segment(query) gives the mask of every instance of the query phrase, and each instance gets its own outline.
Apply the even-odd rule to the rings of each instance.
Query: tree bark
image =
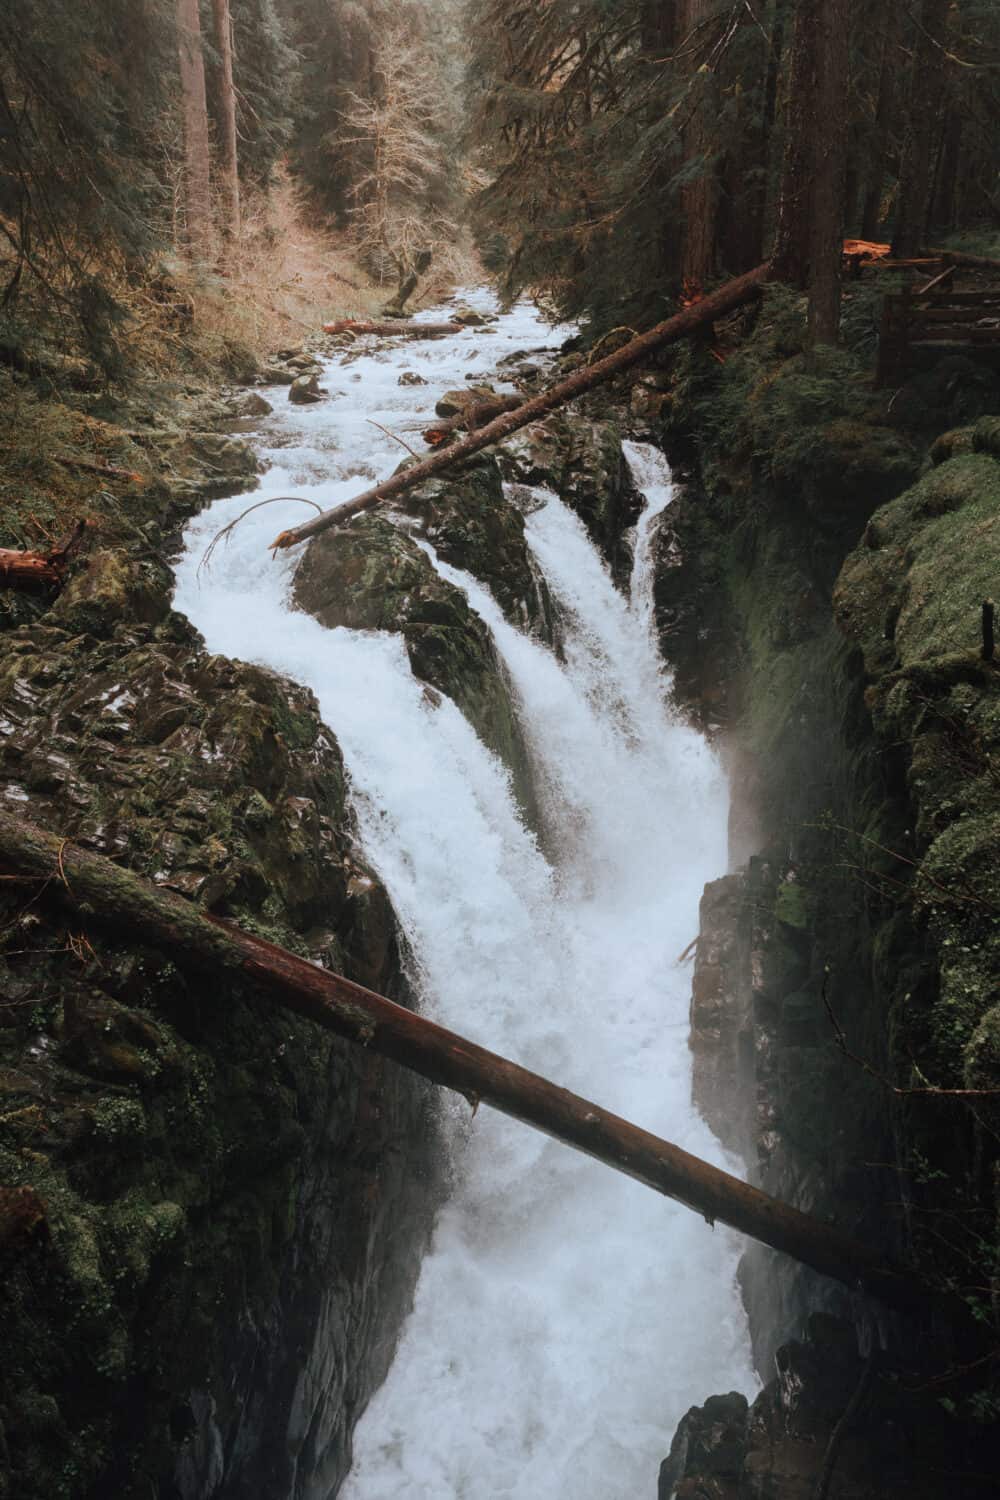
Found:
[[[883,30],[878,89],[871,136],[861,217],[860,238],[871,241],[876,240],[882,216],[882,196],[888,152],[898,95],[897,80],[899,69],[898,47],[903,8],[896,5],[883,6]]]
[[[208,259],[211,245],[210,155],[204,61],[202,47],[199,0],[176,0],[185,152],[184,194],[187,244],[197,259]]]
[[[236,105],[233,68],[233,45],[230,0],[213,0],[215,39],[220,61],[219,89],[220,97],[222,175],[225,204],[225,233],[230,240],[235,240],[239,235],[241,220],[240,184],[239,180]]]
[[[914,58],[910,79],[905,139],[898,187],[898,205],[891,251],[895,257],[914,256],[926,237],[933,189],[932,156],[945,87],[945,61],[943,53],[950,0],[922,0],[918,15]]]
[[[404,320],[377,320],[343,319],[323,325],[323,331],[328,334],[336,334],[345,332],[417,338],[432,338],[461,332],[466,325],[459,323],[414,323]]]
[[[436,420],[423,431],[422,435],[428,446],[437,447],[456,432],[471,432],[482,427],[497,416],[509,411],[515,410],[523,404],[522,396],[498,396],[491,399],[485,399],[467,407],[457,415]]]
[[[695,332],[755,298],[770,274],[770,265],[764,264],[736,279],[602,359],[580,369],[561,382],[438,453],[408,467],[350,501],[320,515],[305,525],[282,532],[272,545],[276,550],[294,546],[379,504],[384,499],[403,493],[465,458],[505,438],[521,428],[639,363],[654,351]]]
[[[809,330],[812,343],[836,344],[839,340],[845,192],[849,131],[848,98],[852,0],[827,0],[822,8],[819,44],[819,91],[813,107],[821,128],[816,131],[810,218]]]
[[[214,919],[180,896],[166,892],[101,856],[86,852],[8,813],[0,812],[0,868],[44,882],[43,890],[78,913],[164,950],[180,965],[210,974],[224,1005],[228,979],[247,982],[279,1004],[350,1041],[370,1049],[477,1103],[483,1102],[599,1160],[703,1215],[712,1224],[719,1220],[851,1287],[860,1286],[893,1306],[912,1307],[929,1294],[877,1250],[783,1203],[547,1080],[335,974],[329,973],[267,942]]]
[[[785,124],[785,150],[778,204],[777,228],[772,262],[775,278],[803,290],[808,287],[810,275],[812,193],[813,173],[816,154],[816,135],[820,125],[815,103],[820,91],[819,69],[823,0],[799,0],[793,36]]]
[[[707,64],[698,62],[701,51],[696,49],[694,71],[688,85],[696,94],[690,121],[685,131],[684,152],[689,160],[701,158],[701,173],[681,188],[681,207],[684,224],[681,266],[682,279],[686,291],[700,294],[712,279],[715,263],[715,230],[718,195],[711,125],[714,121],[717,88],[713,73]],[[695,30],[711,13],[715,0],[685,0],[683,34],[689,43]]]

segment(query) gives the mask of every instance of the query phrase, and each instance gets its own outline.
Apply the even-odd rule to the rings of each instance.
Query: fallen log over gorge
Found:
[[[405,320],[379,321],[345,319],[323,325],[323,332],[327,334],[350,333],[419,338],[432,338],[462,332],[465,325],[457,322],[418,323]]]
[[[755,298],[770,272],[770,264],[763,264],[720,288],[605,357],[580,368],[564,380],[415,465],[411,465],[353,499],[326,512],[306,524],[282,532],[271,545],[275,549],[289,548],[422,483],[450,466],[506,437],[635,365],[657,349],[688,336]]]
[[[0,870],[42,882],[34,900],[56,898],[80,916],[162,949],[181,968],[194,968],[212,977],[214,993],[224,1005],[226,980],[248,984],[278,1004],[445,1087],[458,1091],[473,1103],[489,1105],[597,1159],[703,1215],[711,1223],[722,1222],[853,1288],[862,1288],[893,1307],[912,1307],[932,1295],[872,1247],[779,1201],[553,1083],[372,992],[206,914],[187,899],[161,889],[99,855],[88,852],[0,810]]]

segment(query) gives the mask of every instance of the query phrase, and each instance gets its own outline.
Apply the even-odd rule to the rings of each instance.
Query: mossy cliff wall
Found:
[[[996,873],[1000,851],[1000,668],[980,659],[980,606],[1000,575],[999,380],[963,360],[947,361],[893,393],[875,394],[850,353],[800,353],[794,312],[778,298],[766,304],[754,333],[721,371],[704,350],[682,353],[666,379],[661,438],[690,474],[661,536],[656,615],[679,698],[715,734],[733,773],[733,873],[706,890],[691,1003],[696,1099],[720,1136],[747,1158],[755,1182],[916,1264],[935,1282],[956,1287],[987,1337],[984,1345],[953,1319],[906,1327],[759,1246],[748,1249],[740,1267],[758,1366],[769,1386],[756,1417],[743,1413],[738,1461],[726,1472],[695,1464],[665,1469],[664,1498],[713,1472],[727,1497],[809,1494],[828,1438],[863,1368],[856,1348],[839,1389],[811,1392],[802,1370],[811,1362],[841,1369],[837,1328],[814,1317],[830,1311],[855,1324],[862,1350],[873,1341],[889,1374],[877,1377],[859,1449],[829,1494],[857,1494],[858,1472],[883,1464],[875,1494],[948,1494],[949,1411],[973,1422],[960,1439],[982,1450],[978,1419],[996,1410],[987,1361],[964,1379],[950,1372],[990,1347],[997,1274],[997,1101],[928,1094],[929,1089],[1000,1089]],[[909,1369],[937,1381],[921,1412],[890,1410],[889,1385]],[[910,1460],[899,1466],[887,1433],[902,1421],[914,1430]],[[793,1457],[774,1446],[801,1437],[814,1452]]]
[[[337,1042],[248,994],[189,979],[167,957],[57,917],[35,886],[0,883],[0,1154],[3,1359],[0,1363],[0,1494],[13,1500],[97,1497],[328,1496],[348,1466],[352,1423],[385,1369],[411,1291],[433,1201],[428,1097],[413,1077]],[[254,465],[246,449],[216,438],[212,468],[163,478],[154,469],[135,504],[93,503],[102,536],[56,603],[13,598],[0,637],[0,796],[6,805],[305,955],[406,1002],[393,914],[381,888],[355,855],[342,760],[308,693],[262,670],[209,655],[194,632],[169,609],[169,574],[158,557],[170,527],[208,492],[239,488]],[[219,459],[234,451],[241,462],[220,473]]]

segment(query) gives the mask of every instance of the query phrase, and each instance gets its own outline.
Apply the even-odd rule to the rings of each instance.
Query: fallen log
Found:
[[[67,537],[47,552],[0,548],[0,586],[21,591],[43,592],[60,589],[65,582],[70,561],[81,545],[87,524],[81,520]]]
[[[951,250],[939,249],[941,250],[929,250],[925,252],[927,256],[940,259],[947,264],[1000,271],[1000,259],[986,256]]]
[[[397,321],[378,321],[345,319],[323,325],[323,332],[327,334],[349,333],[420,338],[432,338],[462,332],[465,325],[458,323],[418,323],[405,320]]]
[[[456,433],[476,431],[501,414],[515,410],[524,404],[524,398],[520,395],[511,395],[482,401],[468,407],[462,412],[450,417],[437,419],[428,428],[424,429],[422,436],[429,446],[438,447]]]
[[[663,346],[686,337],[755,298],[771,271],[767,262],[722,287],[603,358],[580,368],[562,381],[417,464],[408,467],[346,503],[332,509],[301,526],[281,532],[271,547],[284,550],[418,485],[465,458],[493,444],[637,364]]]
[[[489,1105],[597,1159],[703,1215],[709,1223],[722,1222],[853,1288],[862,1288],[894,1307],[913,1307],[932,1295],[879,1251],[832,1226],[795,1209],[575,1094],[380,996],[205,913],[188,900],[158,887],[103,857],[89,852],[0,810],[0,869],[43,882],[39,897],[56,898],[86,920],[94,920],[159,948],[183,968],[194,968],[213,977],[213,992],[225,1004],[226,979],[247,982],[282,1006],[439,1084],[460,1092],[473,1103]]]

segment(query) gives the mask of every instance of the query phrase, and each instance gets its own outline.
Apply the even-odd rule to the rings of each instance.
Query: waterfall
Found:
[[[620,594],[577,517],[554,495],[541,492],[526,519],[527,542],[559,612],[561,654],[512,627],[478,581],[428,554],[487,624],[508,673],[539,791],[545,854],[521,821],[507,773],[447,698],[432,699],[413,678],[399,638],[324,627],[287,604],[293,558],[272,560],[265,543],[296,514],[277,505],[242,522],[202,587],[196,570],[208,538],[246,507],[246,498],[219,502],[190,525],[175,598],[215,650],[259,661],[310,685],[345,754],[364,853],[385,883],[410,943],[423,1012],[698,1154],[733,1169],[692,1106],[686,1037],[689,972],[675,961],[695,933],[701,886],[725,870],[726,786],[707,744],[671,717],[652,629],[652,536],[671,489],[662,457],[636,443],[627,454],[647,504],[636,530],[631,598]],[[673,1203],[508,1119],[446,1096],[453,1190],[439,1216],[393,1367],[358,1427],[346,1500],[482,1500],[486,1496],[612,1500],[655,1495],[657,1466],[686,1407],[712,1389],[753,1389],[744,1319],[735,1287],[736,1240]],[[396,460],[363,416],[388,426],[470,372],[468,335],[428,346],[431,390],[397,386],[412,351],[383,350],[327,372],[331,382],[360,375],[361,391],[268,420],[262,438],[272,462],[263,494],[297,490],[330,505]],[[555,340],[529,309],[517,308],[474,346],[484,373],[509,348]]]

